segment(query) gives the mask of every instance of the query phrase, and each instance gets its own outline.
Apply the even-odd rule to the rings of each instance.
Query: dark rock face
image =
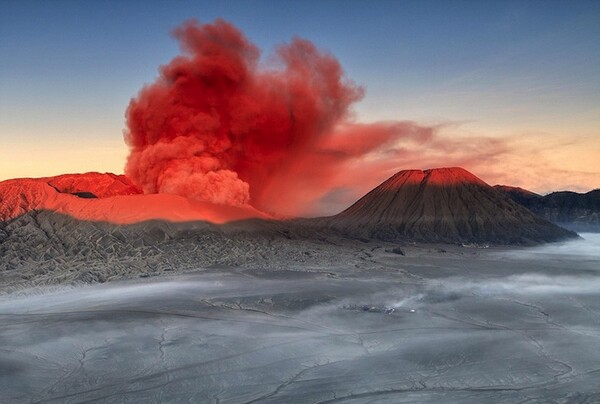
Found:
[[[600,232],[600,189],[594,190],[583,194],[567,191],[556,192],[543,196],[519,188],[497,185],[494,188],[500,191],[513,200],[529,209],[538,215],[552,222],[576,231],[589,231]]]
[[[348,209],[333,217],[324,219],[327,226],[350,236],[392,240],[403,239],[430,242],[459,243],[527,244],[555,241],[576,236],[573,232],[563,229],[537,216],[462,168],[440,168],[442,169],[401,171],[371,191]]]
[[[76,197],[87,199],[97,199],[98,197],[94,194],[91,192],[76,192],[72,194],[76,196],[78,196]]]

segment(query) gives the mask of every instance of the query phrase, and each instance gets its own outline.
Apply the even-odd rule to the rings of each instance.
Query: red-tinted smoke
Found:
[[[342,68],[333,56],[319,51],[308,41],[297,39],[277,49],[277,67],[259,67],[259,51],[240,31],[225,21],[218,20],[212,24],[186,23],[174,32],[185,53],[162,67],[157,81],[141,90],[137,98],[132,100],[128,108],[126,140],[131,149],[125,173],[147,193],[174,193],[202,201],[236,205],[251,204],[268,209],[271,192],[282,195],[294,187],[294,178],[288,178],[285,189],[271,189],[273,174],[284,178],[296,161],[311,153],[321,139],[329,135],[346,116],[350,105],[362,97],[362,89],[344,80]]]
[[[406,148],[435,142],[434,128],[422,127],[410,122],[385,122],[373,124],[356,124],[350,120],[350,106],[363,97],[363,90],[345,78],[343,70],[335,57],[318,49],[308,41],[296,38],[278,48],[269,65],[261,65],[259,50],[236,28],[221,19],[202,25],[193,21],[185,23],[173,32],[180,42],[183,53],[161,68],[157,81],[143,88],[131,102],[126,114],[128,130],[124,134],[131,151],[126,166],[126,175],[146,193],[171,193],[202,201],[238,206],[248,204],[270,213],[289,215],[316,212],[313,205],[334,189],[351,187],[353,182],[361,191],[392,174],[382,170],[399,169],[398,156],[404,156]]]

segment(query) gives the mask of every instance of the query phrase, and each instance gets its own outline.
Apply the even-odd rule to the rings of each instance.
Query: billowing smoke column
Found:
[[[183,53],[161,68],[156,82],[143,88],[129,106],[126,115],[128,129],[124,134],[131,151],[126,166],[126,175],[147,193],[173,193],[197,200],[232,205],[250,204],[265,211],[291,214],[303,210],[332,187],[332,180],[344,163],[388,144],[407,129],[403,123],[357,125],[349,122],[349,107],[363,96],[362,89],[346,79],[339,63],[332,55],[320,51],[310,42],[297,38],[279,48],[267,67],[259,63],[259,51],[237,28],[222,20],[204,26],[191,20],[173,32],[180,42]],[[415,133],[415,128],[408,128],[410,133],[419,137],[431,136],[430,129]]]

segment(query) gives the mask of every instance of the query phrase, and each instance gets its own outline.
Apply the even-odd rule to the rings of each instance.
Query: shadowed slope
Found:
[[[494,185],[493,188],[507,195],[511,199],[516,202],[527,207],[527,204],[534,200],[542,197],[541,195],[519,187],[515,187],[503,185]]]
[[[329,226],[359,237],[389,239],[406,239],[433,242],[487,242],[501,244],[520,244],[553,241],[577,235],[550,223],[517,204],[469,172],[461,168],[441,168],[428,170],[408,170],[399,172],[374,189],[346,210],[327,220]]]

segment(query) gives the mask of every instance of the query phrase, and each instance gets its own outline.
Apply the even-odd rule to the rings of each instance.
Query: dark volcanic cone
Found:
[[[426,170],[408,170],[399,172],[371,191],[353,205],[339,214],[328,219],[328,225],[348,235],[365,238],[377,238],[387,240],[401,239],[431,242],[460,243],[528,244],[533,243],[555,241],[576,236],[576,234],[544,220],[462,168],[441,168]]]

